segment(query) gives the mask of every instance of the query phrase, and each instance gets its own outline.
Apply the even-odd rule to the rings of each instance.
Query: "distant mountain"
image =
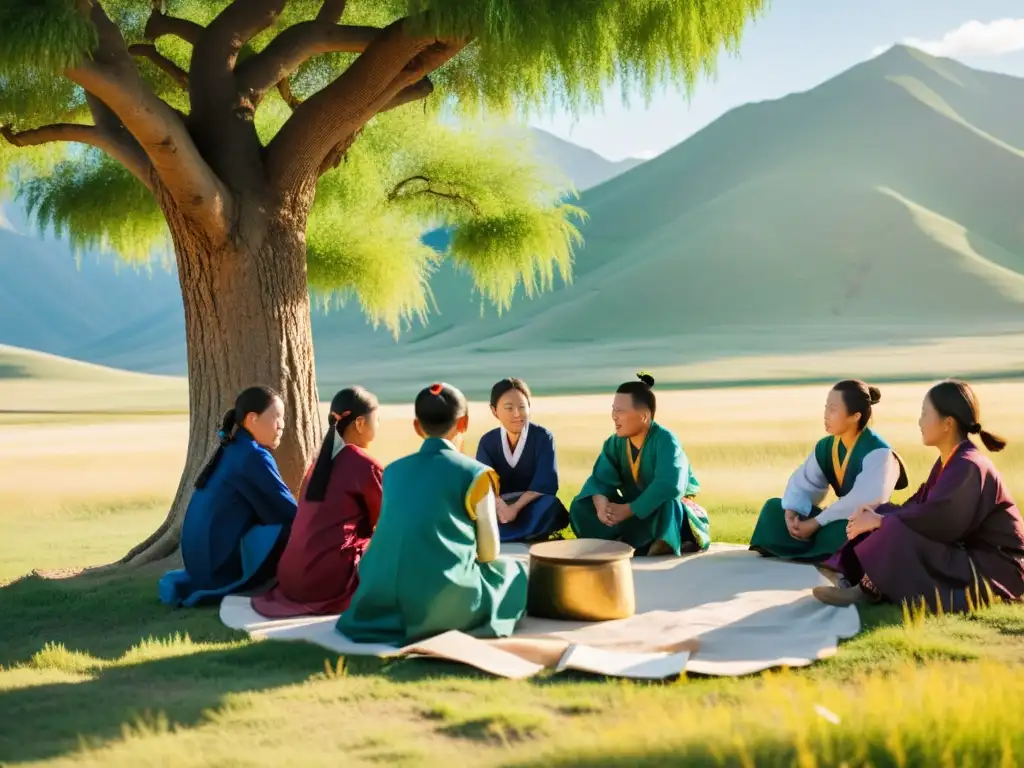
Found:
[[[498,374],[526,375],[537,388],[562,391],[604,386],[640,367],[657,369],[663,382],[690,382],[695,365],[719,378],[772,381],[784,376],[868,375],[883,368],[893,375],[925,370],[912,351],[917,345],[952,356],[929,363],[928,371],[981,370],[977,361],[1008,338],[1024,335],[1024,235],[1019,208],[1024,195],[1024,82],[898,46],[806,92],[735,109],[671,151],[585,191],[580,202],[589,215],[572,283],[530,300],[520,297],[504,316],[481,306],[466,275],[447,266],[431,281],[441,312],[395,341],[385,331],[372,331],[353,308],[313,317],[318,371],[325,390],[356,380],[383,393],[409,393],[411,380],[444,377],[478,393]],[[149,305],[149,314],[130,315],[104,339],[79,347],[78,358],[154,371],[183,370],[182,335],[170,300]],[[876,369],[851,368],[867,348],[876,349]],[[1024,358],[1005,359],[1005,369],[1024,370]],[[747,362],[730,370],[718,361],[740,358]],[[784,355],[800,357],[800,364],[778,363]],[[559,147],[541,136],[538,145]]]
[[[531,133],[538,156],[551,165],[560,169],[573,183],[576,188],[581,191],[595,187],[643,163],[642,159],[632,158],[619,161],[610,161],[595,152],[559,138],[540,129],[533,129]]]
[[[180,298],[176,298],[177,278],[159,265],[138,270],[111,255],[84,254],[79,260],[64,242],[22,234],[32,230],[14,207],[0,208],[0,216],[8,225],[0,229],[0,343],[87,359],[82,353],[83,345],[120,329],[128,318],[141,317],[154,307],[177,301],[178,313],[182,310]],[[141,371],[144,367],[128,366]]]
[[[434,334],[411,335],[398,351],[381,342],[365,347],[365,363],[322,367],[324,379],[334,384],[352,377],[397,384],[410,368],[429,376],[448,374],[481,392],[497,371],[516,370],[549,390],[609,384],[637,367],[659,367],[669,381],[686,381],[685,366],[727,358],[810,354],[800,376],[814,375],[814,355],[878,347],[879,366],[891,372],[924,370],[912,347],[970,337],[985,338],[1024,333],[1024,232],[1019,211],[1024,194],[1024,79],[978,71],[900,45],[807,92],[737,108],[669,152],[584,194],[580,202],[589,215],[573,284],[517,305],[507,316],[454,317],[448,312]],[[985,354],[985,347],[955,345],[961,357],[932,361],[930,371],[956,371]],[[750,364],[742,380],[772,380],[779,373]],[[327,337],[318,346],[318,360],[333,361]],[[1024,371],[1024,358],[1005,359],[1005,370]],[[884,347],[898,349],[896,363],[885,359]]]

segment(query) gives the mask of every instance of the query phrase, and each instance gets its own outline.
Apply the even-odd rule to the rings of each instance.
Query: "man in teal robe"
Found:
[[[576,537],[620,540],[629,544],[642,554],[676,554],[705,550],[711,543],[708,519],[702,508],[690,500],[700,489],[683,448],[672,432],[654,422],[655,403],[652,378],[642,373],[638,382],[629,382],[619,387],[613,406],[613,419],[617,433],[606,441],[595,463],[592,474],[570,507],[570,521]]]

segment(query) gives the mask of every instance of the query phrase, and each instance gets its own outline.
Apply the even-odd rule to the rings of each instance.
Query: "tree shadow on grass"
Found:
[[[226,628],[220,623],[216,608],[173,609],[159,603],[156,592],[156,582],[162,570],[145,569],[101,574],[88,572],[68,578],[51,579],[35,575],[26,576],[0,588],[0,614],[4,619],[0,624],[0,666],[10,666],[27,662],[48,643],[63,644],[68,650],[82,652],[102,660],[114,660],[146,638],[168,638],[188,634],[194,642],[227,642],[244,638],[243,634]]]
[[[158,713],[169,723],[192,728],[206,720],[206,713],[222,706],[228,694],[263,690],[294,684],[308,679],[322,661],[322,653],[310,654],[297,647],[285,655],[263,643],[200,651],[179,656],[98,668],[91,678],[71,677],[66,681],[0,691],[0,753],[6,761],[44,760],[74,751],[82,742],[97,746],[122,736],[124,724],[150,723]]]
[[[295,684],[324,669],[324,650],[303,644],[241,643],[247,635],[222,626],[216,608],[172,609],[159,603],[155,590],[160,568],[99,574],[87,573],[60,580],[31,575],[0,588],[0,667],[28,666],[39,671],[44,683],[0,691],[0,757],[14,761],[47,759],[75,749],[81,740],[102,742],[121,736],[123,724],[157,713],[164,714],[169,722],[189,726],[202,722],[205,711],[219,707],[225,695]],[[193,644],[175,648],[173,642],[187,635]],[[144,647],[148,639],[164,642],[167,648]],[[124,654],[138,647],[138,660]],[[66,648],[39,653],[52,644]],[[51,682],[65,672],[67,682]]]

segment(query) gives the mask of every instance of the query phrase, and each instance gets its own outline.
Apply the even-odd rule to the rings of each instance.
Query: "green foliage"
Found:
[[[37,70],[28,69],[0,76],[0,125],[8,125],[18,130],[52,122],[88,122],[83,91],[65,78]]]
[[[409,11],[429,10],[430,30],[444,36],[472,35],[475,50],[455,61],[447,74],[446,85],[465,107],[499,109],[556,105],[575,110],[598,101],[609,84],[615,81],[648,96],[660,82],[670,81],[691,88],[702,73],[711,71],[722,47],[736,50],[744,24],[767,6],[767,0],[706,0],[702,2],[679,2],[675,0],[536,0],[528,3],[511,0],[409,0]]]
[[[397,333],[404,323],[423,318],[430,307],[429,276],[439,257],[420,241],[425,226],[456,229],[448,255],[469,271],[482,295],[500,308],[507,307],[519,284],[529,293],[552,284],[556,272],[568,280],[574,248],[580,237],[570,218],[582,212],[572,206],[553,204],[565,191],[528,157],[526,146],[481,125],[451,126],[411,109],[380,116],[369,125],[342,165],[322,179],[309,225],[309,278],[314,290],[343,300],[354,293],[368,317]]]
[[[28,70],[56,72],[78,63],[96,44],[96,29],[77,9],[75,0],[5,0],[0,5],[0,75],[8,75]]]
[[[409,15],[423,32],[474,39],[470,46],[433,76],[438,96],[376,118],[367,126],[341,166],[321,179],[307,232],[310,286],[327,301],[357,298],[367,316],[397,332],[404,323],[424,316],[431,304],[428,279],[440,256],[421,242],[422,233],[433,226],[455,230],[447,255],[469,273],[482,297],[504,310],[519,287],[528,295],[570,277],[573,249],[581,241],[574,222],[583,212],[564,201],[567,190],[533,163],[524,146],[479,125],[456,127],[441,123],[441,111],[454,106],[463,113],[562,106],[576,110],[598,101],[612,82],[649,95],[658,84],[672,80],[689,89],[702,72],[709,71],[722,47],[736,47],[744,23],[766,5],[766,0],[529,0],[349,0],[343,23],[382,26]],[[112,247],[131,260],[142,259],[157,244],[166,243],[166,229],[152,196],[128,173],[92,150],[18,150],[0,146],[0,185],[16,183],[39,223],[69,236],[77,248]],[[76,122],[89,119],[81,90],[59,77],[60,70],[79,61],[96,43],[96,30],[76,9],[76,0],[8,0],[0,5],[0,121],[22,129],[53,122]],[[352,54],[316,56],[291,76],[292,93],[303,100],[324,87],[353,62]],[[103,7],[129,44],[142,41],[151,0],[103,0]],[[239,59],[261,52],[287,26],[315,17],[320,0],[291,0],[275,24],[247,44]],[[189,112],[188,94],[148,60],[138,59],[139,71],[158,96],[183,113]],[[260,140],[267,144],[290,116],[290,109],[275,91],[263,99],[255,119]],[[166,0],[164,13],[206,25],[230,3],[226,0]],[[157,41],[158,52],[187,71],[192,47],[172,36]]]
[[[78,251],[97,248],[116,252],[128,261],[147,262],[154,245],[167,240],[166,223],[150,192],[122,166],[99,151],[90,149],[74,157],[56,164],[49,175],[28,179],[18,191],[41,229],[51,227],[58,236],[67,237]]]

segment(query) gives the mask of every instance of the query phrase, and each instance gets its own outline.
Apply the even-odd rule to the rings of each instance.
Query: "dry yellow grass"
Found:
[[[18,535],[0,538],[0,581],[35,567],[51,568],[93,564],[117,557],[159,522],[176,485],[187,443],[187,419],[183,416],[82,416],[71,419],[42,418],[35,422],[0,424],[0,524],[17,527]],[[787,477],[822,432],[821,413],[827,386],[661,392],[659,420],[678,433],[703,485],[701,499],[711,512],[714,536],[741,541],[763,499],[781,492]],[[536,398],[532,417],[555,432],[563,493],[568,499],[584,481],[601,444],[610,432],[610,396]],[[902,453],[911,468],[912,482],[919,482],[935,457],[920,444],[916,424],[924,383],[883,386],[883,399],[876,412],[875,427]],[[1012,446],[996,460],[1020,495],[1024,463],[1024,382],[978,384],[986,426],[1005,433]],[[412,429],[412,406],[383,406],[379,436],[371,451],[385,463],[417,449],[419,441]],[[467,451],[472,452],[480,435],[495,424],[485,403],[473,403]],[[96,527],[97,517],[107,517],[108,525]]]

